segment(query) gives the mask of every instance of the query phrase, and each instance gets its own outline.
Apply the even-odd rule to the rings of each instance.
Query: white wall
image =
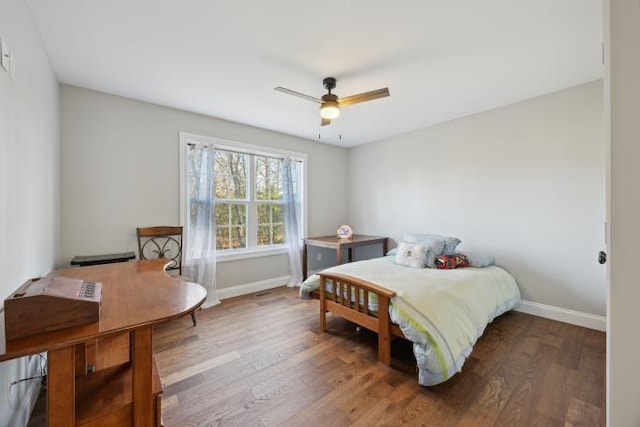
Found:
[[[640,345],[638,338],[640,289],[637,270],[638,262],[638,243],[640,239],[640,193],[638,186],[640,179],[640,79],[640,56],[638,52],[640,44],[640,1],[609,0],[605,2],[605,46],[607,63],[605,102],[607,106],[605,111],[611,127],[608,133],[609,149],[608,189],[609,199],[607,216],[609,227],[609,284],[607,350],[607,413],[609,426],[640,426],[640,408],[638,396],[640,392],[640,370],[637,365],[640,358]]]
[[[0,303],[27,279],[45,274],[54,269],[58,256],[59,234],[59,98],[57,82],[37,31],[22,0],[0,0],[0,35],[9,45],[15,56],[15,79],[0,69],[0,223],[2,227],[2,243],[0,247],[0,270],[3,276],[0,282]],[[37,392],[37,381],[31,381],[9,388],[9,381],[37,374],[37,357],[0,362],[0,426],[25,426],[33,397],[32,392]]]
[[[397,238],[407,231],[439,233],[457,236],[463,241],[459,249],[493,255],[497,264],[507,268],[516,278],[525,300],[604,317],[606,291],[605,268],[596,262],[597,253],[604,248],[604,225],[605,209],[602,80],[591,83],[449,122],[404,135],[351,149],[349,161],[349,223],[360,233],[387,235]]]
[[[179,224],[179,132],[183,131],[256,145],[260,145],[308,154],[308,232],[312,235],[333,233],[346,219],[346,181],[347,149],[341,148],[235,123],[66,85],[61,85],[62,143],[61,181],[62,189],[62,260],[65,264],[74,256],[137,250],[135,232],[137,226]],[[219,263],[217,276],[218,288],[240,285],[288,275],[288,262],[285,254],[274,257]]]

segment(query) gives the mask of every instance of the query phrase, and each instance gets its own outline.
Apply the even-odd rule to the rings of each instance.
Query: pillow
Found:
[[[466,256],[462,254],[457,254],[453,255],[442,255],[435,257],[435,268],[440,269],[452,269],[469,266],[469,262]]]
[[[406,233],[403,240],[408,241],[412,241],[421,242],[425,239],[433,239],[440,240],[444,241],[444,248],[440,253],[436,253],[436,256],[441,254],[450,255],[454,255],[457,246],[461,243],[460,239],[456,237],[433,234],[413,233]]]
[[[445,247],[443,251],[443,254],[448,255],[455,255],[457,246],[462,242],[459,238],[450,236],[441,236],[445,241]]]
[[[407,242],[416,243],[420,243],[424,246],[426,250],[431,250],[435,256],[442,254],[445,247],[445,239],[437,238],[432,235],[421,234],[411,233],[406,233],[404,236],[403,241]]]
[[[464,252],[459,254],[466,256],[469,263],[469,266],[474,267],[485,267],[494,264],[494,258],[489,256],[478,254]]]
[[[425,250],[424,266],[430,268],[434,268],[435,266],[435,255],[433,251],[431,250]],[[395,257],[398,251],[397,247],[388,251],[386,255],[389,256],[393,256]]]
[[[403,242],[398,245],[394,262],[399,265],[417,268],[424,268],[425,252],[425,247],[420,243]]]
[[[433,250],[429,249],[425,251],[424,263],[425,267],[430,268],[435,268],[435,262],[436,256]]]

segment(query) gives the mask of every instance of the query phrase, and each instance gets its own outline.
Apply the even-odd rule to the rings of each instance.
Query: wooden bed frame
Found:
[[[346,275],[331,273],[317,273],[320,277],[320,283],[318,291],[318,296],[320,300],[320,328],[322,332],[326,332],[326,311],[331,312],[358,325],[368,329],[378,334],[378,361],[390,366],[391,360],[391,341],[397,337],[406,339],[398,325],[391,322],[389,315],[389,303],[391,298],[395,296],[395,292],[367,281]],[[378,311],[374,312],[369,309],[369,293],[377,294],[378,302]],[[327,295],[325,281],[330,280],[332,287],[331,293]],[[362,300],[357,296],[362,295]]]

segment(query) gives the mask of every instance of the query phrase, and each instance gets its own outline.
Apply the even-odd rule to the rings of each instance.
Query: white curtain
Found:
[[[298,286],[302,283],[302,248],[300,231],[301,219],[300,180],[300,172],[299,163],[290,157],[285,157],[283,164],[283,187],[284,209],[284,218],[290,270],[291,278],[288,284],[289,287]]]
[[[204,286],[207,291],[207,297],[202,307],[207,308],[221,303],[216,296],[216,247],[215,182],[214,172],[215,158],[215,150],[213,146],[190,143],[187,147],[187,178],[188,194],[185,225],[186,231],[185,269],[186,274],[191,280]]]

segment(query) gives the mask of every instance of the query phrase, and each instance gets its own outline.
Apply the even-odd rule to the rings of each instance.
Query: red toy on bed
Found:
[[[469,266],[469,262],[466,256],[462,254],[457,254],[453,255],[440,255],[435,258],[435,268],[440,269],[452,269]]]

